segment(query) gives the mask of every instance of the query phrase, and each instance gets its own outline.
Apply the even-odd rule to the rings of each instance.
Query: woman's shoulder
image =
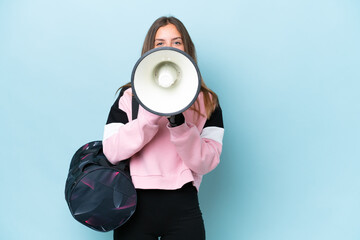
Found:
[[[121,88],[120,91],[119,96],[121,97],[125,96],[126,97],[132,96],[132,90],[131,86],[125,86]]]
[[[124,110],[122,111],[128,112],[131,107],[132,91],[131,87],[124,87],[120,89],[120,93],[119,93],[118,98],[117,105],[118,103],[118,108]]]

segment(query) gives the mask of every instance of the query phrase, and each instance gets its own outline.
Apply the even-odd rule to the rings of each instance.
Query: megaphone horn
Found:
[[[201,78],[199,70],[193,58],[186,53],[176,48],[168,47],[162,47],[160,48],[155,48],[147,52],[138,60],[133,69],[131,80],[133,93],[141,106],[152,113],[163,116],[170,116],[183,112],[191,106],[196,100],[201,88]]]

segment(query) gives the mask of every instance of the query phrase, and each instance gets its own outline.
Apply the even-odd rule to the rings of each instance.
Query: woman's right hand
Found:
[[[141,118],[146,119],[147,122],[152,125],[157,125],[162,116],[154,114],[148,111],[141,106],[139,106],[138,118],[140,119]]]

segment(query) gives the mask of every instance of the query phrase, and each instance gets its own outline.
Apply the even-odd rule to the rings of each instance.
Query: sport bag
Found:
[[[103,232],[111,231],[119,227],[129,220],[135,211],[137,202],[137,198],[136,191],[130,177],[129,164],[130,159],[124,160],[117,165],[112,165],[106,158],[104,154],[101,141],[94,141],[81,146],[74,155],[71,161],[65,187],[65,197],[72,216],[79,222],[92,229]],[[135,119],[138,111],[138,103],[133,99],[133,119]]]

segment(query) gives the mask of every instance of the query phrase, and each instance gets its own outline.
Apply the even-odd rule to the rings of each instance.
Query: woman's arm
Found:
[[[222,143],[224,132],[222,113],[220,106],[215,109],[209,120],[207,120],[201,133],[195,125],[187,123],[169,129],[171,134],[171,140],[174,144],[180,157],[191,170],[198,174],[203,175],[213,170],[219,164],[222,147]]]
[[[131,90],[126,90],[123,95],[119,97],[112,107],[110,111],[107,123],[104,128],[103,147],[104,154],[112,164],[116,164],[120,161],[128,158],[132,156],[151,140],[157,132],[159,128],[158,123],[160,116],[155,115],[147,111],[140,106],[137,119],[130,121],[132,113],[131,111],[132,95]]]

